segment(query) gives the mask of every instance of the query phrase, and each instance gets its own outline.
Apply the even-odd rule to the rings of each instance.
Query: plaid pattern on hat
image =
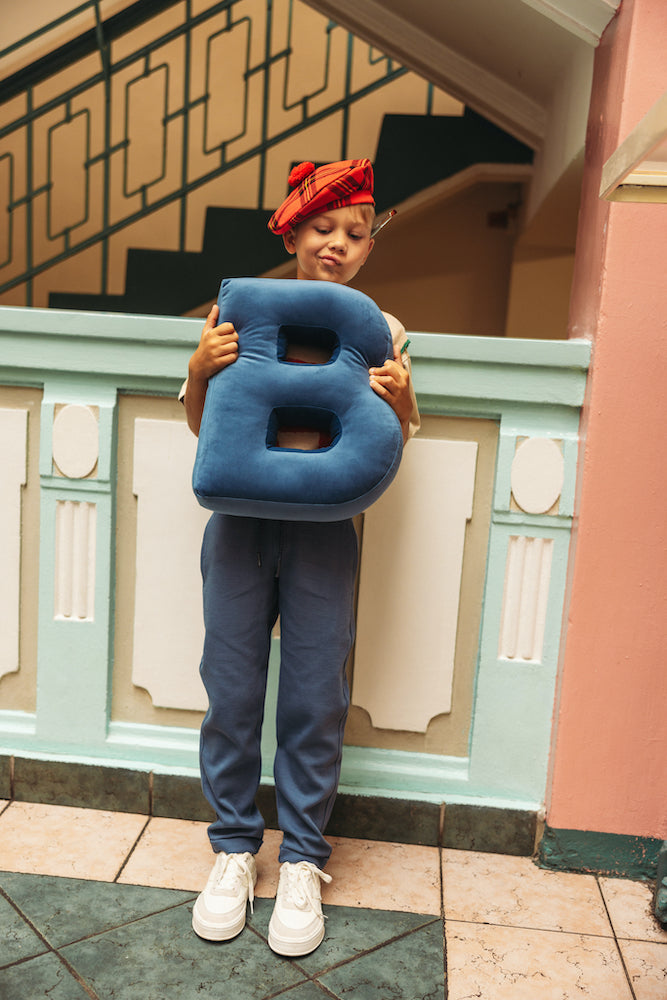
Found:
[[[353,160],[339,161],[316,168],[310,163],[301,164],[292,171],[289,179],[291,185],[297,184],[283,203],[274,213],[268,223],[268,228],[276,234],[283,234],[306,218],[325,211],[358,204],[374,204],[373,193],[373,172],[370,160],[366,158]]]

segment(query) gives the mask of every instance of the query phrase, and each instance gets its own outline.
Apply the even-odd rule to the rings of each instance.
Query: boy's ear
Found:
[[[295,254],[296,252],[295,233],[294,229],[291,229],[286,232],[282,234],[283,243],[288,253]]]
[[[363,267],[370,255],[371,251],[375,245],[375,240],[370,240],[368,244],[368,250],[366,251],[366,255],[359,266]]]

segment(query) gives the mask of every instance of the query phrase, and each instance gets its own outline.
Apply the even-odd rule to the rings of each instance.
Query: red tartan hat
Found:
[[[374,205],[373,192],[373,170],[369,158],[332,162],[316,168],[311,162],[301,163],[292,170],[289,176],[289,184],[293,189],[283,203],[274,213],[267,226],[274,234],[283,234],[309,216],[342,207],[361,204]]]

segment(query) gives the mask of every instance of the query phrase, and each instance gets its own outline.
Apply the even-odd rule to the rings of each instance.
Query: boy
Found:
[[[331,850],[323,836],[337,790],[349,697],[345,669],[354,634],[353,600],[357,562],[356,532],[350,519],[325,523],[270,520],[213,514],[206,528],[202,549],[205,641],[200,672],[209,697],[209,708],[201,728],[200,759],[203,790],[218,816],[208,832],[217,859],[206,886],[194,905],[193,926],[197,934],[209,940],[229,940],[244,928],[248,900],[252,905],[257,874],[254,856],[261,846],[264,826],[254,801],[261,775],[260,744],[270,635],[279,613],[281,621],[281,663],[277,710],[277,747],[274,772],[279,825],[283,833],[280,879],[269,931],[269,946],[278,954],[294,957],[312,952],[324,938],[320,882],[332,880],[323,870]],[[369,160],[341,161],[315,169],[312,163],[302,164],[289,175],[293,190],[268,223],[271,230],[281,236],[288,252],[297,256],[297,279],[347,283],[357,274],[373,248],[373,171]],[[189,427],[198,435],[209,378],[238,359],[238,336],[230,322],[218,323],[218,307],[214,304],[190,362],[184,400]],[[419,419],[406,356],[400,352],[406,333],[394,318],[386,315],[394,341],[394,358],[369,371],[370,387],[390,405],[401,422],[404,442],[417,430]],[[306,436],[300,445],[297,431],[290,437],[290,447],[312,447]]]

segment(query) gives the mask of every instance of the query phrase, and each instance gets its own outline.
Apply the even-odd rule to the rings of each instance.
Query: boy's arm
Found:
[[[403,442],[406,443],[410,435],[410,421],[413,411],[414,402],[411,387],[409,372],[403,363],[401,352],[398,346],[394,344],[394,359],[388,359],[381,368],[373,368],[369,370],[370,384],[374,391],[388,402],[396,414],[400,422],[403,435]]]
[[[194,434],[198,436],[201,423],[209,379],[223,368],[237,360],[238,356],[238,335],[231,323],[223,323],[218,326],[219,309],[216,303],[209,313],[197,348],[190,359],[184,401],[188,426]]]

